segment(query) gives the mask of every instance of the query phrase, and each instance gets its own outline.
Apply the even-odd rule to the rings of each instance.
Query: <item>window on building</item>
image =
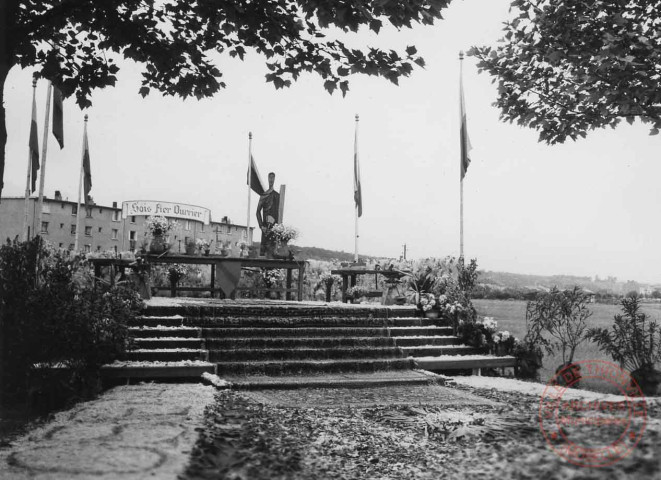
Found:
[[[204,232],[205,230],[205,226],[203,222],[201,225],[201,232]]]
[[[42,205],[42,212],[45,214],[50,214],[51,212],[50,208],[50,204],[44,202]]]
[[[102,208],[99,208],[99,214],[102,214]]]
[[[64,223],[60,223],[60,229],[63,229],[65,224]]]
[[[73,244],[69,244],[68,250],[71,251],[73,251],[75,247],[75,245]]]
[[[92,208],[86,208],[86,217],[88,218],[92,218]]]
[[[63,244],[64,245],[61,241],[58,246],[60,247],[58,248],[63,248]]]
[[[185,230],[190,231],[191,229],[191,222],[190,220],[186,220],[185,223]]]
[[[90,244],[86,244],[85,246],[84,244],[84,252],[86,253],[90,253],[91,251],[91,246]]]
[[[111,237],[113,240],[117,240],[118,238],[118,229],[112,229],[111,232]]]
[[[72,204],[72,215],[77,215],[78,211],[78,207],[75,203],[73,206]]]
[[[102,227],[98,227],[98,233],[101,233],[102,231]]]
[[[48,233],[48,227],[49,223],[47,222],[42,222],[41,225],[41,233]]]
[[[136,223],[136,216],[131,216],[130,218],[130,222],[132,223]]]
[[[135,251],[136,247],[136,231],[129,231],[129,248],[131,251]]]
[[[248,231],[244,230],[242,232],[242,237],[245,239],[247,239],[247,232]]]
[[[99,244],[97,247],[97,252],[100,252],[101,251],[101,247]]]
[[[86,226],[85,229],[85,235],[87,236],[91,236],[92,234],[92,227],[90,226]]]
[[[120,221],[120,211],[113,211],[112,217],[112,221]]]
[[[75,235],[76,233],[76,226],[77,225],[73,224],[71,226],[71,235]]]

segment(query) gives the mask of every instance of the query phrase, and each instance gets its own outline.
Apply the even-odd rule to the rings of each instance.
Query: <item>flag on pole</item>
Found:
[[[38,175],[38,171],[40,167],[39,158],[39,150],[37,126],[37,117],[36,100],[33,94],[32,113],[29,141],[29,148],[31,155],[31,192],[36,191],[36,184]]]
[[[86,206],[89,201],[89,193],[92,187],[92,182],[90,162],[90,158],[88,142],[87,130],[85,128],[84,137],[83,157],[84,191],[84,199]]]
[[[247,178],[247,183],[254,192],[260,195],[264,194],[265,190],[255,163],[254,158],[250,153],[250,165]]]
[[[63,100],[62,93],[60,89],[54,86],[53,89],[53,107],[52,128],[52,132],[58,143],[62,149],[64,145],[63,138]]]
[[[360,177],[360,173],[358,153],[358,115],[356,115],[355,139],[354,144],[354,199],[358,213],[358,217],[362,217],[362,199]]]
[[[460,157],[461,181],[465,176],[469,165],[471,161],[470,156],[470,152],[472,148],[468,134],[463,85],[463,76],[460,70],[460,119],[461,123],[460,132],[460,139],[461,159]],[[460,58],[463,59],[463,53]]]

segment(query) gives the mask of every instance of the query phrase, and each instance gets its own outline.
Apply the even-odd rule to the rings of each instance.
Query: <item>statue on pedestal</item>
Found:
[[[275,173],[271,172],[268,175],[269,188],[260,197],[257,207],[256,213],[258,225],[262,232],[261,238],[260,255],[264,255],[268,251],[273,251],[275,248],[275,240],[267,235],[268,230],[281,219],[280,204],[280,194],[274,190]]]

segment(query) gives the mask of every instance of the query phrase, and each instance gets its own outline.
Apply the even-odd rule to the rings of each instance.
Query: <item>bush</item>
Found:
[[[655,321],[649,321],[646,314],[640,311],[640,298],[636,295],[632,295],[621,300],[623,314],[614,315],[614,323],[610,329],[600,328],[589,329],[589,337],[596,342],[601,350],[609,355],[624,368],[631,372],[643,370],[653,370],[655,363],[661,360],[661,330]]]
[[[41,388],[29,383],[50,376],[52,367],[61,367],[60,372],[64,372],[60,388],[64,388],[76,396],[89,397],[99,388],[99,367],[120,357],[127,349],[128,335],[127,323],[142,307],[142,300],[133,290],[121,284],[111,288],[100,283],[97,287],[93,287],[89,267],[83,257],[72,257],[45,244],[38,237],[30,242],[16,242],[0,247],[0,307],[2,311],[0,334],[3,344],[0,357],[3,394],[17,400],[24,398],[28,391]]]
[[[548,354],[561,351],[563,364],[557,367],[556,373],[567,365],[572,363],[577,347],[588,339],[587,320],[593,313],[587,308],[589,298],[579,286],[569,290],[559,290],[554,287],[550,292],[538,294],[535,300],[528,303],[526,309],[526,321],[530,328],[537,332],[538,345],[544,348]]]

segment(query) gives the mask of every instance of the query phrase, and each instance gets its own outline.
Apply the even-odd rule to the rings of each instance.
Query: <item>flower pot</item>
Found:
[[[206,250],[205,248],[204,254],[205,256],[209,256],[210,254],[210,250],[208,247]]]
[[[438,319],[441,313],[436,310],[429,310],[424,312],[424,316],[429,319]]]
[[[493,350],[493,354],[496,356],[506,356],[508,352],[507,351],[507,347],[500,343],[494,346]]]
[[[196,245],[194,243],[190,243],[186,245],[186,247],[185,251],[187,255],[195,255],[197,251]]]
[[[644,395],[648,396],[652,396],[656,395],[661,383],[661,372],[657,371],[652,368],[643,368],[635,370],[631,374],[632,380],[635,380]]]
[[[149,249],[150,253],[159,254],[166,252],[168,250],[168,246],[166,242],[165,243],[165,238],[161,235],[154,235],[150,243]]]

